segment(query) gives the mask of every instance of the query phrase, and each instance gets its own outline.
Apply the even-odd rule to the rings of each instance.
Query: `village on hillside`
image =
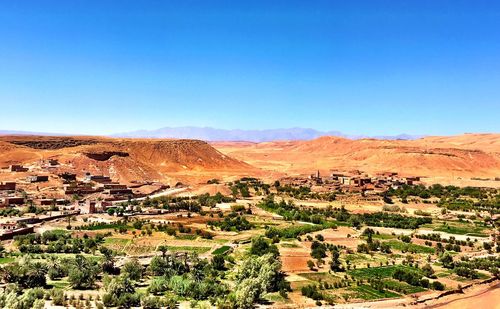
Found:
[[[250,308],[255,305],[272,308],[373,306],[377,305],[417,307],[439,304],[449,299],[460,299],[461,294],[474,295],[498,285],[500,241],[498,230],[500,192],[498,188],[485,186],[467,187],[424,183],[421,175],[411,175],[390,171],[371,174],[358,170],[343,171],[333,167],[327,174],[312,170],[309,174],[278,174],[275,178],[252,176],[218,178],[215,172],[201,180],[189,182],[134,179],[120,180],[110,164],[99,173],[91,166],[100,164],[102,158],[93,155],[87,171],[74,167],[71,162],[51,158],[6,165],[0,169],[0,272],[4,293],[0,300],[6,302],[12,284],[45,296],[32,298],[32,304],[80,308],[129,307],[159,308],[190,307]],[[105,159],[113,163],[114,154]]]

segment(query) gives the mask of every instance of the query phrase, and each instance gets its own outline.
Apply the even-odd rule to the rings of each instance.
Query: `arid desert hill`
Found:
[[[284,141],[259,143],[237,142],[211,143],[215,148],[228,155],[260,168],[270,170],[276,170],[292,174],[310,173],[316,170],[327,172],[334,170],[344,171],[357,170],[372,173],[387,171],[430,177],[500,177],[500,134],[464,134],[464,135],[444,137],[427,137],[415,140],[387,140],[367,139],[353,140],[336,137],[322,137],[308,141]]]
[[[7,166],[11,164],[28,164],[48,158],[57,159],[61,164],[62,168],[82,174],[86,172],[108,175],[114,179],[124,182],[129,182],[133,180],[146,181],[187,181],[215,177],[219,175],[243,175],[256,169],[245,163],[222,154],[206,142],[197,140],[157,140],[135,139],[119,139],[96,137],[57,137],[35,136],[0,136],[0,166]]]
[[[201,182],[211,178],[226,178],[251,175],[267,178],[277,177],[286,174],[304,174],[319,170],[324,174],[334,170],[342,171],[359,170],[370,173],[393,171],[403,174],[433,177],[478,177],[489,178],[500,177],[500,134],[466,134],[457,136],[441,137],[428,137],[415,140],[387,140],[367,139],[353,140],[336,137],[322,137],[307,141],[283,141],[258,143],[246,142],[222,142],[209,144],[200,140],[178,139],[139,139],[67,136],[62,137],[46,136],[0,136],[0,166],[7,166],[11,164],[27,164],[50,158],[58,159],[62,164],[62,169],[82,174],[86,172],[108,175],[121,182],[140,181],[162,181],[171,183],[176,181]]]

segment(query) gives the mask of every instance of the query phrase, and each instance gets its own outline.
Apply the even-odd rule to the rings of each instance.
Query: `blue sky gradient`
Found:
[[[386,135],[401,133],[443,135],[471,132],[500,132],[500,2],[494,1],[209,1],[126,1],[66,1],[0,1],[0,129],[69,133],[104,134],[169,126],[209,126],[227,129],[265,129],[291,127],[308,127],[320,130],[338,130],[349,134]]]

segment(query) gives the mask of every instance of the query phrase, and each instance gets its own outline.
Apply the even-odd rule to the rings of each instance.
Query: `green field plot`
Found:
[[[362,262],[371,261],[372,259],[370,255],[366,254],[357,253],[353,253],[351,254],[347,254],[344,259],[347,261],[349,261],[351,263]]]
[[[189,234],[180,234],[176,236],[176,239],[185,240],[193,240],[199,237],[197,236],[199,235]]]
[[[401,293],[406,294],[411,294],[425,291],[427,290],[422,287],[417,286],[413,286],[405,282],[399,281],[392,279],[386,279],[385,278],[384,283],[385,284],[387,289]]]
[[[133,244],[126,248],[126,253],[129,255],[140,255],[147,254],[156,250],[156,246],[152,245],[146,245],[146,246],[138,244]]]
[[[386,242],[391,248],[392,249],[402,251],[420,253],[426,253],[433,254],[435,251],[435,249],[431,247],[421,245],[413,244],[408,244],[401,241],[395,240],[391,240]]]
[[[13,257],[1,257],[0,260],[0,264],[4,264],[14,262],[15,260],[15,258]]]
[[[280,246],[284,248],[299,248],[300,246],[298,244],[294,243],[280,243]]]
[[[322,282],[326,282],[332,284],[336,282],[338,282],[342,280],[343,279],[339,277],[326,272],[313,272],[309,273],[301,273],[299,274],[300,276],[312,281]]]
[[[113,229],[113,230],[122,228],[123,229],[131,230],[134,229],[134,228],[125,224],[115,223],[105,224],[101,223],[99,224],[83,226],[79,227],[80,230],[92,230],[90,231],[100,230]]]
[[[276,293],[269,293],[265,294],[263,298],[266,300],[273,302],[286,303],[290,303],[291,301],[290,299],[282,297],[279,293],[275,292]]]
[[[397,237],[396,235],[388,234],[373,234],[372,237],[374,239],[386,240],[387,239],[396,239]]]
[[[488,229],[480,224],[478,224],[467,222],[446,222],[443,224],[441,224],[434,228],[434,231],[446,232],[447,233],[461,235],[466,235],[480,237],[487,237],[488,235],[486,232]]]
[[[129,248],[133,243],[134,242],[130,239],[118,238],[109,237],[104,240],[104,246],[105,246],[121,254],[127,253],[128,252],[127,248]]]
[[[200,254],[208,252],[211,248],[212,247],[208,247],[190,246],[167,246],[168,250],[171,252],[194,252],[198,254]]]
[[[112,238],[106,238],[104,242],[105,246],[121,254],[138,255],[146,254],[152,252],[156,250],[156,246],[149,244],[144,244],[139,241],[130,239],[120,238],[116,238],[110,237]]]
[[[351,253],[353,254],[348,254],[343,257],[343,259],[353,265],[357,265],[358,267],[367,263],[369,263],[374,266],[378,265],[382,262],[384,265],[388,259],[388,255],[384,254],[374,254],[373,256],[369,254],[357,253]]]
[[[382,291],[379,291],[375,289],[368,285],[362,285],[355,287],[351,288],[351,290],[355,292],[355,293],[354,297],[366,300],[369,300],[385,298],[395,298],[400,296],[401,295],[394,292],[386,290]]]
[[[64,289],[70,286],[69,282],[66,280],[48,280],[47,283],[47,285],[53,287],[53,288]]]
[[[132,241],[131,239],[117,238],[109,237],[104,240],[104,244],[111,245],[125,245],[131,243]]]
[[[223,246],[219,248],[218,248],[211,253],[214,255],[220,255],[225,253],[232,248],[229,246]]]
[[[16,259],[12,257],[2,257],[4,258],[0,258],[0,264],[5,264],[14,262]]]
[[[398,265],[391,265],[389,266],[373,267],[369,268],[365,268],[350,270],[347,272],[348,274],[361,279],[368,279],[377,277],[382,278],[392,278],[395,271],[399,268],[417,270],[408,266]]]

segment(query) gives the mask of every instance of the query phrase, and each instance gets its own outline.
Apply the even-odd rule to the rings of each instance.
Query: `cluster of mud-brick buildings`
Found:
[[[341,172],[333,172],[326,176],[322,176],[318,170],[317,172],[306,177],[285,177],[280,180],[281,185],[302,186],[306,186],[320,190],[325,191],[361,192],[368,191],[383,191],[390,187],[398,187],[404,184],[413,185],[420,182],[420,176],[401,176],[394,172],[388,172],[378,173],[372,176],[359,171]]]

